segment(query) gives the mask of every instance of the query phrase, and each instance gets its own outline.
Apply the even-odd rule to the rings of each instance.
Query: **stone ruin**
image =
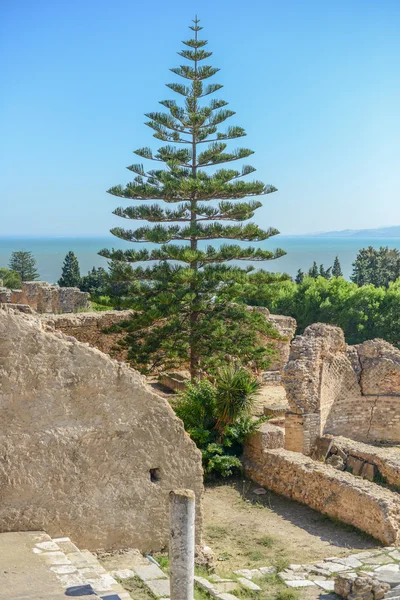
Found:
[[[317,323],[306,328],[303,335],[296,337],[292,343],[289,360],[284,370],[283,382],[286,389],[289,406],[285,422],[285,449],[311,455],[319,438],[325,434],[341,436],[362,442],[373,442],[400,443],[400,351],[385,341],[377,339],[366,341],[358,345],[350,346],[345,343],[343,331],[337,327]]]
[[[318,323],[307,327],[303,334],[293,340],[287,365],[283,368],[282,381],[287,393],[288,407],[284,420],[274,419],[265,423],[246,442],[244,454],[245,473],[257,483],[285,496],[298,501],[332,517],[353,525],[389,545],[400,543],[400,456],[398,448],[400,441],[400,351],[383,340],[370,340],[352,347],[345,343],[343,331],[337,327]]]
[[[3,287],[3,281],[0,279],[0,304],[11,304],[18,308],[22,312],[32,312],[28,307],[34,311],[40,313],[72,313],[81,310],[87,310],[89,306],[88,300],[89,294],[73,287],[61,287],[53,285],[43,281],[22,282],[20,290],[13,290]]]
[[[137,548],[144,552],[161,550],[169,543],[168,496],[170,490],[185,488],[195,490],[197,511],[196,531],[198,543],[201,537],[203,478],[201,454],[166,400],[154,393],[140,374],[124,363],[113,360],[107,355],[56,330],[33,315],[22,314],[3,305],[0,309],[0,491],[0,532],[44,530],[53,537],[71,537],[79,545],[90,550],[102,549]]]
[[[392,587],[388,584],[380,581],[376,578],[363,574],[358,575],[356,574],[339,573],[335,579],[334,590],[337,595],[343,598],[351,600],[383,600]]]

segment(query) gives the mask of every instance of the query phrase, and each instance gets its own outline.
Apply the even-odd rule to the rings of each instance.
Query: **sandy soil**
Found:
[[[214,551],[217,557],[218,573],[239,568],[249,568],[273,565],[283,568],[290,563],[307,563],[329,556],[342,556],[365,549],[379,547],[379,542],[350,526],[335,522],[303,505],[268,492],[259,497],[252,492],[258,486],[247,480],[218,485],[207,485],[204,500],[204,540]]]

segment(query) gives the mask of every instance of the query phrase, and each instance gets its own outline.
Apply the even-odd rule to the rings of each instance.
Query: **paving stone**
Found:
[[[35,544],[36,547],[42,550],[47,551],[60,551],[60,547],[53,541],[44,541],[46,542],[42,542]]]
[[[216,596],[221,600],[238,600],[238,599],[235,595],[228,593],[223,593]]]
[[[316,566],[317,568],[322,569],[329,572],[331,574],[348,570],[350,570],[350,567],[337,563],[323,562],[325,563],[317,563]]]
[[[271,566],[269,567],[260,567],[259,570],[262,575],[272,574],[276,572],[276,567]]]
[[[67,554],[76,552],[80,552],[78,547],[68,538],[59,538],[59,542],[58,540],[57,543],[62,551],[67,555]]]
[[[253,575],[252,571],[254,570],[244,569],[240,569],[242,570],[237,570],[233,572],[237,575],[239,575],[245,577],[250,580],[252,579],[254,575]]]
[[[95,571],[91,565],[89,565],[83,568],[78,568],[78,572],[83,576],[90,582],[93,581],[101,579],[101,575]]]
[[[285,584],[290,587],[296,588],[309,587],[315,587],[316,584],[312,581],[303,579],[304,580],[297,580],[285,581]]]
[[[300,564],[290,564],[289,567],[290,570],[293,571],[302,571],[304,570],[304,566]]]
[[[304,580],[305,578],[304,574],[301,575],[301,574],[291,571],[289,572],[282,572],[278,573],[278,577],[284,582],[292,580]]]
[[[321,575],[326,577],[330,577],[331,576],[331,572],[329,570],[321,568],[316,567],[312,567],[314,568],[311,568],[310,572],[317,575]]]
[[[196,583],[205,589],[209,591],[214,590],[214,587],[212,583],[207,579],[203,577],[197,576],[195,576],[194,579]]]
[[[79,551],[77,552],[73,552],[66,554],[66,556],[70,561],[73,564],[78,568],[83,568],[89,566],[84,555]]]
[[[74,565],[70,564],[71,565],[65,564],[67,565],[63,565],[53,566],[49,568],[55,573],[58,574],[67,574],[77,572],[77,568]]]
[[[394,550],[396,551],[389,552],[389,556],[395,560],[396,560],[400,561],[400,552],[398,550]]]
[[[363,564],[359,559],[358,559],[353,556],[343,558],[335,559],[334,563],[336,563],[351,567],[352,568],[358,568],[364,565]]]
[[[327,581],[327,578],[323,576],[311,575],[308,578],[309,580],[317,582],[320,581]]]
[[[163,579],[159,578],[154,580],[145,580],[145,584],[154,595],[158,598],[166,598],[170,596],[170,583],[169,579]]]
[[[387,583],[393,588],[400,585],[400,572],[397,573],[392,571],[380,571],[374,573],[374,577],[380,581],[384,583]]]
[[[317,586],[325,590],[326,591],[334,591],[334,580],[330,579],[332,580],[320,581],[316,581]]]
[[[64,588],[68,588],[78,586],[86,586],[91,587],[87,580],[83,576],[76,572],[77,573],[65,574],[61,574],[57,575],[58,580],[60,581]]]
[[[116,586],[120,587],[114,578],[109,574],[105,574],[101,575],[96,573],[97,577],[95,579],[91,579],[87,578],[86,579],[92,586],[96,593],[100,593],[110,591],[115,591]]]
[[[386,564],[375,568],[374,571],[375,572],[385,571],[385,570],[394,572],[398,572],[400,571],[400,567],[399,564],[393,564],[395,563],[391,564]]]
[[[243,577],[239,577],[238,580],[239,583],[245,588],[252,591],[261,591],[261,589],[258,585],[253,582],[248,580],[248,579]]]
[[[215,583],[224,582],[232,582],[232,579],[223,578],[216,574],[213,574],[209,576],[209,580]]]
[[[366,559],[363,561],[365,565],[375,565],[373,564],[379,565],[388,564],[392,562],[392,558],[390,556],[381,553],[381,554],[376,555]]]
[[[218,582],[214,583],[214,589],[216,590],[217,594],[226,593],[232,592],[238,589],[238,585],[236,582],[230,581],[227,581],[223,582]],[[249,583],[251,583],[248,579]]]
[[[123,569],[119,570],[116,570],[111,573],[113,577],[123,580],[129,578],[134,577],[135,574],[133,570],[127,569]]]
[[[166,579],[166,576],[162,570],[156,565],[150,562],[148,565],[139,566],[134,568],[135,573],[140,579],[144,581],[160,579]]]
[[[351,555],[353,558],[362,559],[368,558],[373,556],[377,554],[377,552],[375,551],[366,551],[362,552]]]
[[[70,560],[66,557],[64,553],[60,551],[61,552],[46,552],[38,555],[43,561],[50,565],[58,565],[67,564],[71,565],[72,564]]]

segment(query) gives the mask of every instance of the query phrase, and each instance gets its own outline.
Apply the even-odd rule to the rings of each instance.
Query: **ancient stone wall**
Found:
[[[363,479],[358,478],[349,473],[336,470],[331,466],[313,460],[302,454],[281,449],[264,449],[260,454],[258,450],[244,459],[245,474],[260,485],[268,488],[277,493],[307,505],[316,510],[354,526],[368,533],[388,545],[399,543],[400,517],[400,496],[396,493]]]
[[[60,330],[67,335],[75,337],[79,341],[87,343],[118,360],[126,360],[127,349],[117,344],[124,337],[124,333],[112,332],[113,333],[106,332],[109,328],[123,321],[129,320],[132,316],[132,311],[126,310],[121,311],[111,310],[109,311],[87,312],[83,312],[75,314],[44,314],[40,316],[41,321],[45,324],[53,328]]]
[[[340,435],[360,441],[373,442],[380,441],[400,443],[400,351],[382,340],[372,340],[356,346],[346,346],[343,331],[339,328],[323,324],[314,324],[307,328],[302,336],[297,336],[292,343],[289,360],[284,370],[283,380],[289,404],[289,410],[286,416],[286,428],[285,445],[286,449],[310,454],[318,437],[326,433]]]
[[[46,282],[38,281],[22,282],[20,290],[11,290],[0,286],[0,303],[7,303],[27,305],[39,313],[71,313],[87,309],[89,305],[88,302],[89,294],[85,292],[81,292],[78,288],[65,288],[51,285]]]
[[[329,441],[329,453],[332,452],[337,456],[338,454],[343,460],[343,469],[347,468],[353,472],[356,476],[365,476],[373,480],[378,480],[400,490],[400,453],[397,447],[376,446],[355,441],[344,437],[327,435],[320,439],[319,444]]]
[[[44,331],[50,326],[41,323],[38,317],[19,313],[7,308],[0,310],[0,489],[0,531],[43,530],[55,537],[69,536],[82,547],[90,549],[136,547],[143,551],[160,550],[168,543],[168,492],[177,488],[194,489],[197,501],[197,537],[201,535],[201,498],[203,493],[201,454],[184,430],[183,425],[167,402],[149,389],[143,377],[127,366],[59,331]]]

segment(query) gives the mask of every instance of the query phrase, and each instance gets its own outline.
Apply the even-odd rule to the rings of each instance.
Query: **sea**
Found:
[[[299,268],[306,272],[315,261],[327,268],[333,264],[334,259],[337,255],[341,264],[344,277],[349,278],[352,271],[352,265],[359,250],[370,245],[376,248],[383,246],[400,249],[400,238],[353,237],[291,236],[279,235],[254,245],[261,248],[272,250],[276,248],[281,248],[286,251],[286,255],[276,260],[251,263],[257,268],[261,268],[273,272],[285,272],[294,278]],[[144,244],[132,244],[111,236],[100,238],[0,238],[0,267],[7,267],[12,251],[27,250],[32,252],[37,262],[37,267],[41,280],[54,283],[59,279],[64,258],[68,251],[72,250],[78,258],[82,275],[86,274],[92,267],[107,266],[108,261],[97,254],[102,248],[130,249],[144,247]],[[241,243],[244,247],[250,244]],[[240,262],[241,267],[246,263]]]

